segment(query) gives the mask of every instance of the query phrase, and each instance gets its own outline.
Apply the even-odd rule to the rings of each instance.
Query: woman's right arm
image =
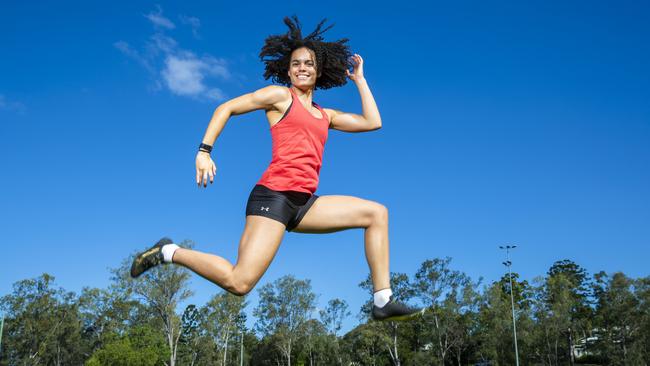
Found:
[[[229,118],[234,115],[244,114],[252,111],[262,109],[266,110],[274,108],[280,103],[291,97],[288,88],[272,85],[227,101],[219,106],[215,110],[202,140],[203,144],[213,146],[216,139],[220,134]],[[208,177],[212,184],[213,183],[216,167],[209,154],[202,151],[198,151],[196,159],[196,181],[198,185],[207,186]]]

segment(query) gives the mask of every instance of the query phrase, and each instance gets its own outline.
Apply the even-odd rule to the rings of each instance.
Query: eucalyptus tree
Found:
[[[119,287],[139,301],[143,303],[147,308],[158,320],[170,351],[169,360],[169,366],[175,366],[180,338],[182,333],[181,318],[177,313],[178,305],[192,296],[192,292],[189,288],[190,272],[181,266],[165,265],[158,266],[146,272],[136,279],[130,278],[130,266],[132,262],[133,255],[124,260],[119,268],[112,270],[112,277],[113,285]],[[184,247],[193,247],[193,242],[185,241],[180,244]]]
[[[287,366],[291,366],[291,361],[296,341],[302,337],[303,325],[310,319],[315,307],[316,296],[312,291],[310,280],[300,280],[291,275],[287,275],[271,283],[266,284],[259,289],[259,303],[252,313],[257,317],[256,330],[265,337],[272,336]]]

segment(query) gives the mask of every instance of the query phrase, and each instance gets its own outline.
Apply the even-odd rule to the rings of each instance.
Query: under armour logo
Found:
[[[267,211],[268,213],[270,206],[268,207],[263,207],[262,205],[261,210],[263,211]]]

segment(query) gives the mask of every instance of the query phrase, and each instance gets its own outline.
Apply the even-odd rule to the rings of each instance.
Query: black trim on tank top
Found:
[[[292,106],[294,101],[293,94],[292,95],[292,99],[290,105],[287,109],[283,115],[280,120],[277,121],[274,125],[275,125],[282,121],[289,112]]]

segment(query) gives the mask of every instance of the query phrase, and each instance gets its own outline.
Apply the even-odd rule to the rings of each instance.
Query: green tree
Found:
[[[348,304],[345,300],[337,299],[331,299],[325,309],[320,311],[319,313],[322,322],[325,326],[328,332],[337,337],[340,330],[343,322],[347,317],[351,315]]]
[[[259,290],[259,303],[253,313],[259,319],[255,327],[264,337],[273,336],[287,366],[291,366],[291,359],[296,340],[302,336],[301,331],[305,322],[310,319],[311,314],[315,308],[315,295],[312,291],[310,281],[297,279],[290,274],[263,286]]]
[[[574,364],[575,360],[573,354],[573,349],[576,339],[585,339],[590,336],[593,327],[590,320],[594,317],[589,297],[591,284],[586,270],[571,260],[565,259],[554,263],[548,271],[547,282],[546,300],[547,304],[553,304],[568,311],[568,321],[567,328],[562,330],[562,335],[566,340],[569,346],[561,348],[564,349],[562,357],[557,358],[567,358],[570,364]],[[560,297],[556,302],[556,296]],[[547,306],[548,309],[553,306]]]
[[[603,361],[609,365],[627,365],[631,363],[629,350],[633,347],[635,342],[643,333],[641,328],[643,315],[641,311],[641,300],[635,296],[634,288],[635,282],[620,272],[614,273],[611,277],[603,272],[599,272],[594,277],[594,295],[597,303],[595,320],[598,330],[598,350]]]
[[[326,365],[333,365],[338,364],[342,361],[339,360],[336,339],[334,335],[328,332],[325,326],[319,321],[315,319],[309,319],[304,323],[300,333],[304,336],[298,342],[299,353],[300,355],[297,363],[311,366]]]
[[[144,304],[149,311],[153,312],[159,321],[170,351],[169,356],[169,366],[175,366],[181,332],[181,318],[176,312],[178,304],[189,298],[193,293],[188,289],[190,274],[184,267],[172,265],[161,265],[146,272],[137,279],[132,279],[129,274],[133,256],[125,260],[119,268],[114,270],[112,278],[114,285],[118,287]],[[185,247],[193,247],[192,242],[184,241],[181,245]]]
[[[444,312],[448,314],[452,320],[449,332],[449,338],[452,345],[451,349],[456,358],[456,364],[459,366],[463,363],[463,356],[468,360],[475,358],[469,352],[470,348],[474,346],[475,342],[475,336],[479,331],[477,328],[478,322],[477,317],[478,311],[481,301],[481,296],[477,289],[481,281],[475,283],[468,277],[464,275],[461,283],[461,287],[448,293],[443,304]]]
[[[387,347],[390,343],[390,336],[386,333],[385,324],[378,322],[368,322],[359,325],[342,337],[342,345],[347,365],[358,365],[381,366],[390,364]]]
[[[536,324],[531,341],[534,349],[533,354],[536,360],[546,365],[574,364],[574,346],[577,340],[585,340],[591,332],[591,318],[592,312],[589,301],[589,292],[590,284],[585,270],[575,263],[569,260],[561,260],[552,264],[545,278],[537,278],[531,299]]]
[[[457,353],[457,358],[459,363],[462,352],[468,345],[469,331],[462,320],[466,320],[463,316],[468,310],[478,302],[474,297],[470,299],[469,295],[474,293],[469,290],[474,286],[468,276],[461,272],[450,268],[451,257],[442,259],[438,258],[424,261],[416,273],[414,286],[417,290],[418,296],[431,311],[425,317],[425,322],[430,325],[430,333],[432,337],[432,343],[437,352],[440,365],[444,365],[449,353],[454,349]]]
[[[208,333],[206,325],[205,312],[193,305],[188,305],[183,313],[181,322],[181,338],[180,336],[177,358],[177,362],[182,365],[192,365],[215,364],[218,357],[214,341]]]
[[[138,326],[130,328],[128,334],[121,335],[115,334],[107,336],[107,340],[103,347],[95,351],[91,358],[86,362],[86,366],[154,366],[164,364],[169,355],[169,351],[162,333],[147,326]]]
[[[408,347],[401,347],[400,345],[403,341],[404,330],[409,331],[412,325],[408,323],[401,324],[397,322],[380,322],[378,327],[369,327],[368,331],[376,330],[384,333],[377,338],[386,340],[385,347],[393,365],[400,366],[404,358],[403,353],[408,350]],[[391,289],[394,297],[402,301],[407,302],[412,299],[415,292],[414,288],[407,274],[401,273],[391,273],[390,276]],[[367,320],[370,318],[370,314],[373,304],[373,293],[374,289],[370,274],[359,286],[364,289],[370,294],[370,298],[361,310],[361,316]]]
[[[648,360],[650,360],[650,275],[648,277],[637,279],[634,286],[635,296],[638,302],[638,312],[639,318],[638,320],[639,332],[633,345],[630,351],[630,363],[639,365],[648,364]]]
[[[570,290],[571,283],[565,275],[560,273],[538,281],[542,282],[534,290],[533,304],[536,327],[534,342],[537,353],[537,359],[545,365],[564,365],[571,362],[570,353],[569,331],[571,327],[571,310],[573,306],[573,300]]]
[[[229,349],[234,347],[238,350],[239,343],[239,338],[245,331],[245,325],[246,317],[244,310],[247,305],[245,298],[233,295],[227,292],[221,292],[211,298],[202,310],[204,312],[205,326],[207,333],[214,341],[217,346],[217,352],[221,354],[220,364],[224,366],[227,364],[227,358]]]
[[[321,320],[328,333],[333,336],[334,351],[338,365],[342,365],[343,361],[340,354],[340,346],[338,338],[338,334],[342,326],[344,320],[351,315],[347,302],[345,300],[337,299],[331,299],[325,309],[321,310],[319,313]]]
[[[478,314],[478,328],[475,339],[477,343],[477,359],[483,362],[489,362],[495,365],[515,365],[515,359],[511,305],[509,280],[507,273],[498,281],[493,283],[484,290]],[[527,281],[519,281],[518,273],[512,273],[512,289],[517,320],[517,335],[520,354],[520,364],[525,365],[529,363],[528,357],[531,353],[527,344],[533,325],[532,317],[530,313],[531,307],[532,290]]]
[[[91,354],[96,350],[103,346],[105,336],[115,334],[125,334],[129,328],[138,325],[138,314],[143,312],[143,306],[137,301],[129,298],[124,291],[118,290],[113,286],[108,289],[88,288],[84,288],[78,299],[79,307],[79,313],[83,326],[83,337],[89,344],[90,348],[89,353]]]
[[[75,294],[54,286],[54,277],[48,274],[44,274],[37,278],[19,281],[13,285],[13,293],[0,298],[0,309],[4,311],[6,316],[4,329],[5,335],[3,339],[3,356],[9,365],[28,364],[41,364],[56,365],[79,364],[83,362],[84,354],[88,348],[88,343],[81,337],[82,327],[82,322],[79,317],[78,305]]]

